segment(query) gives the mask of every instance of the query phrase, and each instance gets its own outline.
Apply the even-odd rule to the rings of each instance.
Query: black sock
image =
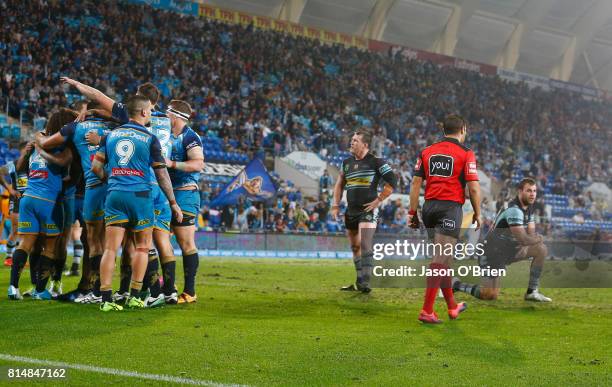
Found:
[[[192,296],[196,295],[195,294],[195,280],[199,263],[199,258],[197,253],[198,252],[186,255],[183,255],[184,275],[185,279],[184,288],[184,292]]]
[[[141,289],[130,288],[130,297],[134,297],[139,298],[141,293]]]
[[[77,272],[79,268],[79,264],[75,262],[73,262],[71,266],[70,271],[72,273]]]
[[[92,290],[95,296],[100,296],[100,266],[102,255],[98,255],[91,257],[91,276],[90,274]]]
[[[90,280],[91,260],[89,254],[89,247],[87,241],[87,227],[83,227],[81,237],[81,241],[83,245],[83,252],[82,263],[81,278],[78,287],[79,291],[85,292],[89,291],[91,287],[90,284]]]
[[[28,257],[28,255],[25,251],[21,249],[14,250],[13,258],[13,262],[11,268],[10,281],[10,285],[11,285],[17,288],[19,287],[19,279]]]
[[[159,262],[156,254],[154,259],[149,261],[148,264],[147,269],[143,283],[143,288],[148,287],[150,291],[150,295],[153,297],[157,297],[161,292],[161,285],[159,279],[159,272],[158,274],[159,266]]]
[[[61,281],[61,279],[64,268],[66,261],[66,253],[60,255],[59,259],[54,260],[54,269],[52,277],[53,282],[54,281]]]
[[[91,260],[88,255],[89,254],[84,254],[82,260],[83,264],[82,265],[81,278],[78,285],[78,289],[82,292],[87,292],[91,290],[91,281],[90,277],[91,269]]]
[[[40,251],[39,251],[35,249],[30,253],[29,259],[30,265],[29,272],[30,270],[30,276],[31,284],[35,286],[36,286],[37,282],[38,268],[41,255]]]
[[[102,298],[102,302],[112,302],[112,289],[110,290],[102,290],[100,291]]]
[[[122,264],[120,268],[120,286],[119,293],[123,294],[129,292],[130,287],[131,275],[132,273],[131,266],[129,263],[126,265]]]
[[[166,262],[162,264],[162,269],[164,281],[164,287],[163,291],[165,295],[171,295],[175,290],[175,275],[176,261],[169,261],[171,262]]]
[[[148,253],[148,261],[146,270],[143,279],[143,284],[142,291],[145,292],[149,289],[151,284],[151,280],[153,276],[152,267],[152,263],[153,261],[157,261],[157,251],[154,249],[150,249]]]
[[[38,271],[38,275],[36,287],[36,292],[43,292],[47,285],[49,279],[51,275],[51,271],[53,270],[54,264],[53,259],[44,255],[41,255],[40,258]]]

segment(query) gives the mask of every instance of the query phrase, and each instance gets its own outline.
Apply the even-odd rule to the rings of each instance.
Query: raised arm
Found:
[[[59,80],[70,85],[74,87],[84,96],[88,99],[92,101],[96,101],[100,105],[102,109],[112,111],[112,108],[115,101],[100,91],[90,86],[84,84],[68,77],[61,77]]]

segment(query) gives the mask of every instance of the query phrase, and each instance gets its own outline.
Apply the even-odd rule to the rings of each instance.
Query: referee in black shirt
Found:
[[[366,128],[361,128],[355,132],[351,140],[350,151],[352,155],[343,161],[340,173],[334,188],[333,204],[331,212],[333,218],[337,219],[344,188],[347,192],[347,209],[345,215],[345,223],[347,234],[351,247],[356,273],[356,283],[340,288],[345,291],[360,291],[364,293],[370,293],[369,282],[372,266],[373,237],[376,230],[378,217],[378,206],[395,190],[397,183],[397,178],[388,163],[369,152],[369,147],[372,137],[372,132]],[[382,193],[378,194],[378,189],[381,178],[384,182]]]

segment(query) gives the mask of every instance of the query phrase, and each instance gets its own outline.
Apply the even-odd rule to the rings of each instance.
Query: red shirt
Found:
[[[438,200],[453,201],[462,204],[465,202],[464,188],[467,181],[479,181],[478,176],[475,155],[470,149],[464,146],[456,139],[445,137],[444,139],[427,147],[420,153],[415,166],[415,175],[424,178],[426,182],[425,195],[425,200]]]

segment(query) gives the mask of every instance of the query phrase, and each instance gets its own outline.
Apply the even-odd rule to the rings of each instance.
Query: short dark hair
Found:
[[[50,136],[56,133],[65,125],[73,121],[77,118],[78,114],[74,111],[70,109],[62,108],[60,110],[52,114],[47,122],[45,130],[46,134]]]
[[[530,177],[525,177],[527,178],[523,178],[519,183],[517,187],[519,190],[523,190],[525,186],[530,185],[528,186],[532,186],[537,185],[536,180]]]
[[[355,135],[359,135],[362,137],[362,141],[369,147],[372,140],[372,136],[373,136],[372,132],[369,128],[365,127],[361,127],[354,132]]]
[[[136,117],[142,110],[146,108],[150,100],[144,96],[140,95],[135,95],[128,98],[126,102],[126,107],[130,118]]]
[[[192,112],[193,112],[191,107],[190,104],[185,101],[181,100],[172,100],[169,104],[169,106],[178,111],[187,115],[187,116],[191,116]]]
[[[443,124],[443,130],[445,135],[451,135],[456,134],[460,132],[464,126],[467,126],[467,121],[462,117],[458,115],[452,114],[445,117]]]
[[[73,110],[80,111],[83,107],[84,106],[89,106],[90,102],[86,100],[82,99],[75,102],[74,102],[72,106]]]
[[[153,105],[157,104],[160,96],[160,92],[158,88],[151,82],[147,82],[138,86],[137,93],[138,94],[147,98]]]

